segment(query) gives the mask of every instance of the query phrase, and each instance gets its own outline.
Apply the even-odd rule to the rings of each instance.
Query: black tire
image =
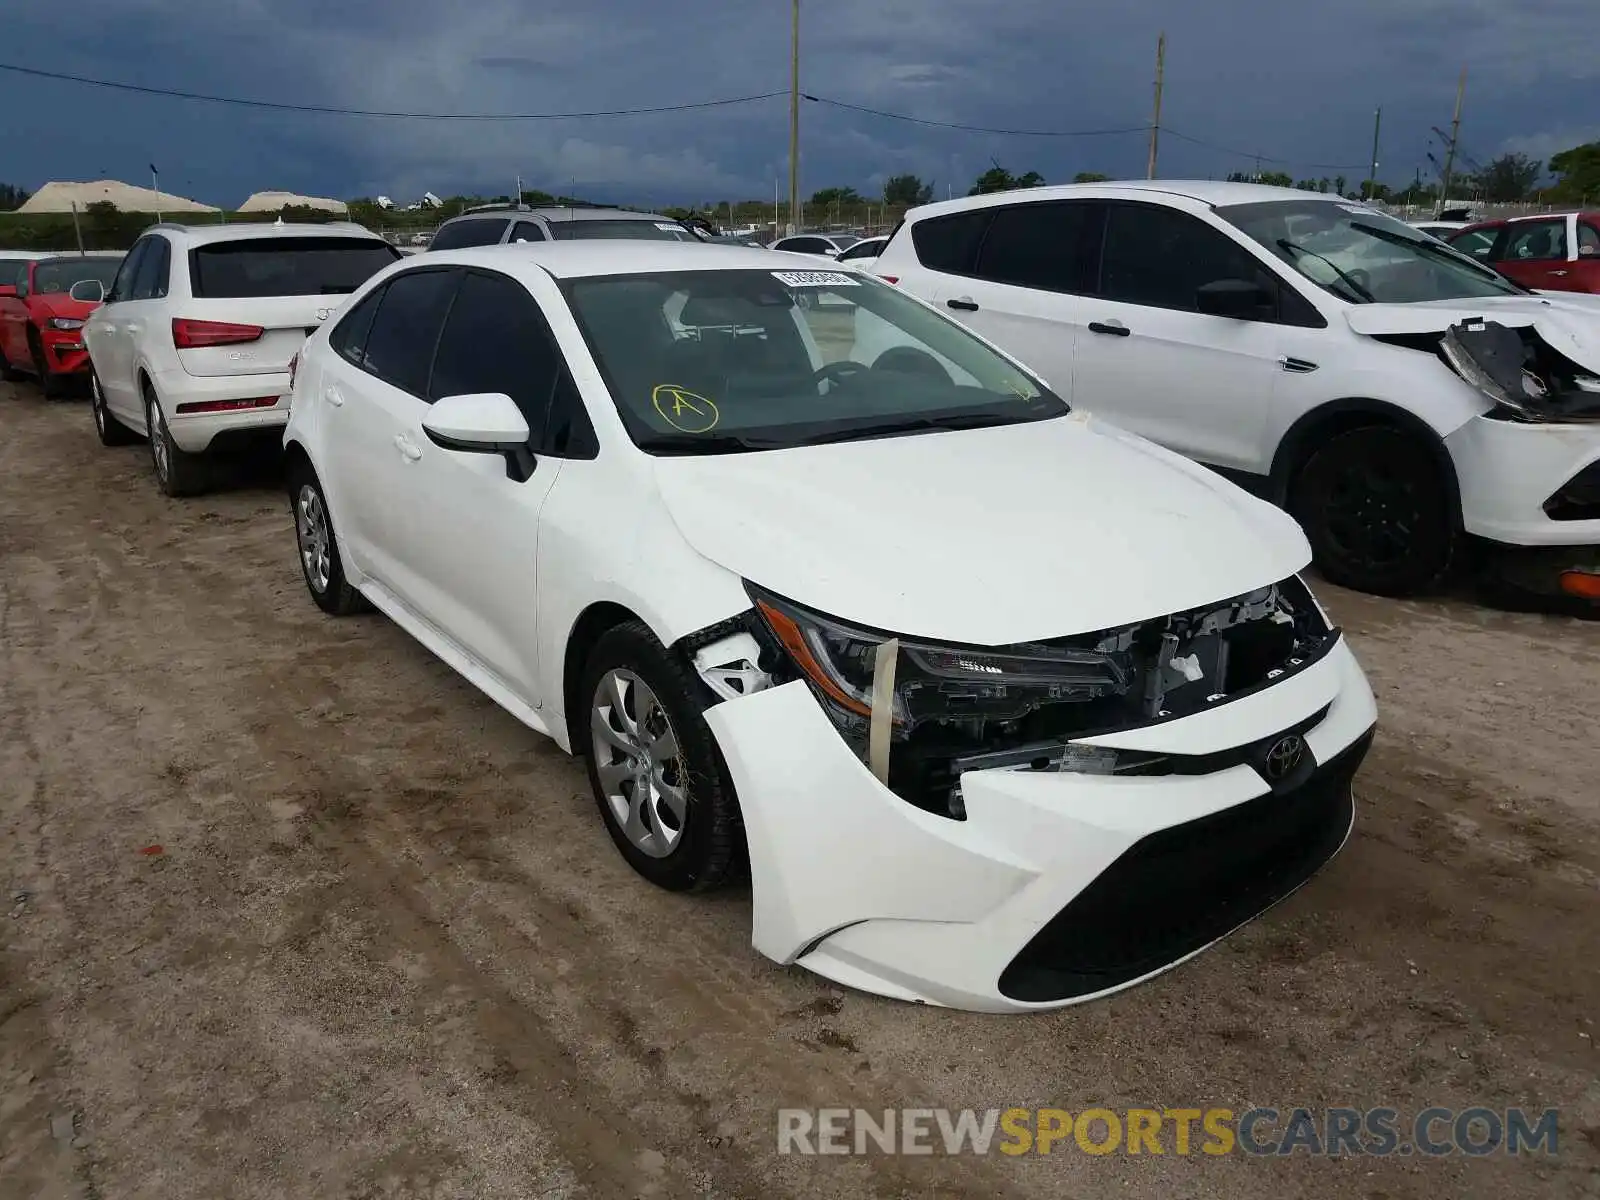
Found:
[[[209,472],[202,456],[185,452],[176,445],[167,426],[158,399],[147,382],[143,388],[146,408],[147,436],[151,450],[152,464],[158,485],[165,495],[176,498],[201,494],[209,484]]]
[[[136,440],[136,435],[113,416],[106,407],[101,386],[96,373],[91,366],[89,374],[90,388],[91,412],[99,441],[103,446],[113,447],[131,444]]]
[[[288,495],[295,524],[297,556],[300,562],[304,581],[313,600],[323,612],[335,616],[346,616],[368,609],[368,601],[346,580],[330,510],[319,479],[309,464],[303,460],[293,464],[288,473]],[[310,529],[318,520],[319,513],[322,531],[320,548]],[[314,564],[314,558],[322,563],[320,571]]]
[[[1313,451],[1291,484],[1288,507],[1307,533],[1319,571],[1332,583],[1373,594],[1402,597],[1425,593],[1436,587],[1451,570],[1462,541],[1457,503],[1449,480],[1430,447],[1417,436],[1389,426],[1368,426],[1340,433]]]
[[[738,803],[686,669],[673,660],[646,626],[634,621],[604,632],[589,654],[577,692],[582,709],[574,723],[596,803],[615,845],[634,870],[655,885],[671,891],[709,891],[734,879],[744,859],[743,829]],[[676,823],[676,843],[666,854],[649,854],[630,838],[607,796],[594,726],[604,681],[618,669],[631,674],[652,692],[676,742],[676,754],[664,762],[662,778],[680,788],[686,798],[684,818],[679,822],[664,803],[651,800],[663,828]],[[626,714],[647,730],[659,728],[653,712]],[[638,794],[637,779],[626,779],[617,785],[630,803]],[[639,695],[635,688],[624,701],[631,704]],[[620,721],[613,716],[609,724],[617,731]],[[605,755],[626,757],[608,747]]]
[[[51,400],[59,398],[66,393],[66,380],[61,376],[50,371],[42,343],[36,330],[30,325],[28,331],[28,342],[34,365],[34,371],[45,398]]]

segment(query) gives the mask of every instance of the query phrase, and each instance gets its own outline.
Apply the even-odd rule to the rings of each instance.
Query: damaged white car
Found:
[[[1179,456],[1073,410],[1029,372],[915,298],[855,272],[798,269],[793,256],[739,248],[598,243],[513,246],[432,254],[380,274],[304,346],[285,443],[299,557],[312,599],[335,615],[372,603],[526,724],[586,759],[598,809],[619,851],[644,878],[669,889],[705,889],[750,872],[756,949],[850,986],[910,1000],[998,1012],[1070,1004],[1132,984],[1191,956],[1299,887],[1342,846],[1353,820],[1352,778],[1374,734],[1374,697],[1346,643],[1299,578],[1310,548],[1290,517]],[[856,359],[850,319],[800,299],[820,289],[871,314],[898,342]]]
[[[1472,541],[1523,588],[1600,602],[1600,302],[1570,293],[1530,293],[1442,243],[1368,206],[1305,192],[1246,184],[1162,181],[1029,189],[930,205],[909,214],[871,270],[935,304],[1033,367],[1066,399],[1220,471],[1293,512],[1311,540],[1319,569],[1334,582],[1382,594],[1412,594],[1434,586]]]

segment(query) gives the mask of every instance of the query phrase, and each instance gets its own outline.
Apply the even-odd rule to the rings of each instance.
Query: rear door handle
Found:
[[[340,407],[344,405],[345,401],[343,396],[339,389],[330,385],[324,389],[324,397],[328,403],[335,407]]]
[[[947,300],[947,307],[955,310],[966,311],[978,311],[979,305],[968,297],[955,297]]]
[[[1123,337],[1129,336],[1132,332],[1122,321],[1115,319],[1105,322],[1093,321],[1088,324],[1088,329],[1095,333]]]
[[[422,451],[406,434],[401,433],[394,436],[394,441],[401,454],[409,461],[418,461],[422,456]]]
[[[1568,275],[1569,271],[1565,269],[1555,269],[1548,272],[1552,276],[1563,277]]]

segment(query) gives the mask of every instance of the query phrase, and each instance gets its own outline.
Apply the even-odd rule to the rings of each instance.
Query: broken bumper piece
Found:
[[[1372,693],[1348,647],[1338,637],[1316,661],[1273,685],[1194,712],[1083,740],[1087,747],[1189,762],[1194,773],[1102,774],[1011,765],[963,770],[957,780],[964,809],[961,820],[917,806],[878,781],[803,680],[794,678],[712,706],[705,712],[740,796],[751,860],[754,947],[777,962],[798,963],[844,985],[897,998],[981,1011],[1021,1011],[1082,1001],[1120,989],[1185,960],[1298,887],[1337,851],[1351,826],[1350,779],[1364,754],[1376,719]]]

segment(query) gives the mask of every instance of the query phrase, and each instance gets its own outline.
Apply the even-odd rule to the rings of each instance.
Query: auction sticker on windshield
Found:
[[[772,276],[787,287],[820,287],[859,286],[859,280],[841,272],[803,271],[774,271]]]

